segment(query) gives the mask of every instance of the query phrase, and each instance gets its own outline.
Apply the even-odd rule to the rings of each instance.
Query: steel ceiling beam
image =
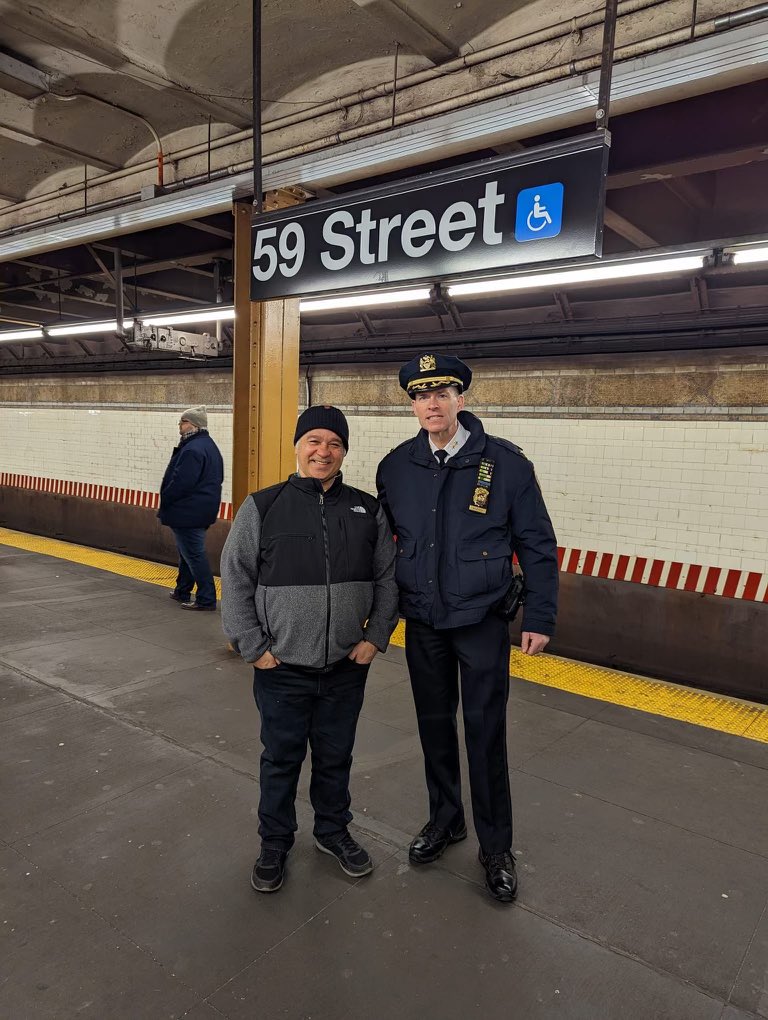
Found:
[[[705,153],[691,157],[663,163],[658,163],[610,174],[607,183],[608,190],[614,190],[661,182],[666,183],[671,180],[708,172],[731,168],[768,160],[768,143],[761,145],[710,153]]]
[[[641,249],[658,247],[659,243],[640,228],[613,210],[606,207],[604,211],[604,225],[623,238],[627,240],[637,248]]]

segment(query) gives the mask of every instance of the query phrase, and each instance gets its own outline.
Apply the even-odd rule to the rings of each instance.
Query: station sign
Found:
[[[479,162],[288,209],[258,217],[252,225],[252,300],[312,295],[479,276],[536,264],[601,254],[602,226],[608,147],[605,133],[598,132],[572,140]]]

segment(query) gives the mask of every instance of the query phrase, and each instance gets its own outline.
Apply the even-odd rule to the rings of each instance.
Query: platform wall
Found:
[[[584,655],[584,626],[593,659],[664,675],[679,679],[768,696],[768,673],[759,650],[742,640],[732,669],[727,656],[709,656],[713,668],[700,669],[700,648],[715,630],[724,640],[730,618],[742,633],[768,629],[768,364],[758,353],[745,351],[727,355],[652,356],[614,361],[598,357],[577,361],[478,364],[467,406],[482,416],[486,429],[519,444],[534,462],[557,532],[563,574],[582,579],[565,586],[558,650]],[[231,382],[226,372],[209,371],[84,377],[38,377],[0,380],[0,523],[87,541],[161,559],[173,559],[171,536],[154,519],[158,484],[177,436],[178,413],[193,403],[209,406],[210,431],[222,449],[227,467],[220,525],[210,539],[215,562],[230,514]],[[334,403],[343,408],[350,418],[351,447],[344,474],[351,483],[372,490],[377,462],[393,446],[414,433],[416,424],[392,366],[344,366],[310,370],[301,389],[313,403]],[[617,636],[638,628],[638,612],[655,617],[668,611],[677,629],[666,637],[668,656],[651,635],[621,642]],[[575,604],[569,618],[568,601],[587,597],[603,607],[588,624]],[[616,619],[604,619],[605,599],[594,585],[617,590]],[[92,503],[110,508],[111,527],[99,527]],[[703,613],[693,611],[696,600],[714,603]],[[566,621],[580,619],[579,634]],[[72,512],[73,501],[90,511]],[[705,618],[707,630],[699,635],[697,628]]]

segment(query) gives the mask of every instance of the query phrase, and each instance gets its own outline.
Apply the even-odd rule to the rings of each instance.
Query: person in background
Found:
[[[379,498],[397,539],[396,577],[400,592],[400,609],[406,620],[406,653],[424,756],[430,819],[410,845],[409,859],[417,865],[436,861],[450,845],[467,837],[462,799],[456,717],[459,700],[459,672],[473,814],[488,891],[501,902],[514,900],[517,889],[516,865],[512,851],[512,814],[506,746],[506,707],[508,698],[510,641],[508,623],[494,610],[510,588],[514,552],[523,570],[527,589],[522,628],[522,652],[533,655],[545,648],[554,629],[558,583],[557,542],[531,462],[511,442],[486,434],[480,419],[464,410],[464,394],[472,379],[471,369],[456,357],[425,353],[403,366],[398,377],[422,429],[391,452],[379,464],[377,483]]]
[[[283,884],[286,862],[297,828],[295,800],[300,771],[309,743],[312,763],[310,798],[314,813],[314,836],[317,849],[336,858],[343,872],[357,878],[373,871],[370,856],[348,831],[351,820],[349,782],[355,733],[370,664],[378,651],[385,651],[398,618],[392,533],[376,498],[342,483],[341,467],[349,445],[348,423],[340,409],[328,406],[311,406],[299,417],[294,438],[298,469],[287,481],[252,494],[238,510],[222,556],[222,623],[233,647],[254,670],[254,694],[261,719],[262,752],[260,774],[259,832],[262,848],[251,874],[251,888],[262,893],[276,892]]]
[[[206,531],[217,519],[220,508],[224,468],[221,453],[207,430],[207,408],[199,406],[184,410],[179,421],[180,442],[174,449],[161,484],[158,519],[173,531],[179,557],[179,568],[175,587],[169,597],[181,604],[182,609],[195,611],[216,611],[216,590],[205,548]],[[196,598],[192,599],[192,590],[196,585]]]

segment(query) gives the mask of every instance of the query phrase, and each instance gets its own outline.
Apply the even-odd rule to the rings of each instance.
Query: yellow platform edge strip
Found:
[[[519,679],[620,706],[763,742],[768,744],[768,708],[726,696],[707,693],[666,682],[546,654],[530,657],[513,648],[510,658],[510,675]],[[0,544],[88,566],[118,575],[169,588],[175,584],[176,568],[129,556],[8,529],[0,528]],[[405,627],[401,620],[390,639],[395,646],[404,647]],[[217,596],[221,594],[220,579],[216,578]]]

